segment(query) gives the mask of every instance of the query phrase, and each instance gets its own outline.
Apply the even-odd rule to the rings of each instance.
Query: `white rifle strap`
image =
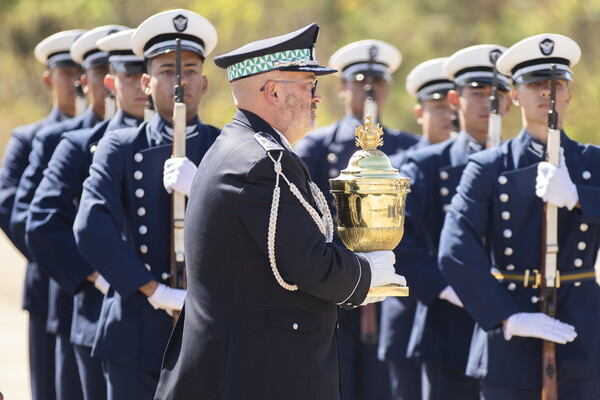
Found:
[[[86,97],[84,96],[76,96],[75,101],[75,116],[79,116],[84,114],[88,106],[88,101]]]
[[[184,262],[184,223],[186,200],[186,196],[173,190],[172,197],[173,223],[173,229],[174,241],[173,246],[176,262]],[[173,157],[186,157],[186,103],[174,103],[174,109],[173,124],[174,128],[173,139]]]
[[[105,99],[105,108],[104,119],[111,119],[116,113],[116,103],[115,99],[111,96],[106,96]]]
[[[488,148],[498,147],[501,143],[502,116],[500,114],[496,114],[490,113],[489,117],[488,126],[488,135],[487,140],[488,144]]]

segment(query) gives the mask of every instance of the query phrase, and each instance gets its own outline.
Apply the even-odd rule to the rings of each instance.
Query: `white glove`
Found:
[[[369,263],[371,271],[371,280],[370,287],[391,284],[407,285],[404,277],[396,274],[393,266],[395,262],[395,254],[391,251],[372,251],[374,252],[362,253],[355,253],[366,258]],[[386,297],[376,296],[367,296],[361,305],[365,305],[371,303],[383,301]]]
[[[573,341],[577,336],[574,326],[562,322],[547,315],[540,312],[536,313],[528,313],[522,312],[511,315],[503,326],[504,336],[506,340],[510,340],[511,336],[533,337],[562,344]]]
[[[98,275],[94,283],[95,288],[99,290],[102,294],[106,295],[110,287],[110,286],[109,282],[105,280],[105,279],[102,275]]]
[[[368,260],[371,270],[371,280],[370,287],[392,284],[406,285],[406,281],[404,277],[396,274],[394,269],[395,257],[394,253],[391,251],[372,251],[374,252],[362,253],[355,253],[364,257]]]
[[[380,302],[384,300],[385,300],[386,297],[376,296],[367,296],[363,302],[359,305],[362,306],[372,303]]]
[[[172,193],[173,190],[189,197],[192,182],[197,170],[196,164],[184,157],[177,157],[175,158],[171,158],[165,161],[163,175],[163,184],[168,193]]]
[[[579,199],[576,186],[571,179],[566,165],[562,147],[561,147],[559,164],[558,168],[547,162],[540,162],[536,179],[536,195],[541,198],[546,202],[557,207],[566,207],[571,211],[575,206]]]
[[[439,299],[445,300],[456,306],[461,307],[459,308],[464,308],[463,304],[454,290],[451,286],[446,286],[439,295]]]
[[[395,270],[393,266],[395,262],[395,254],[391,251],[372,251],[374,252],[362,253],[355,253],[366,258],[369,263],[371,271],[371,280],[370,287],[396,283],[402,285],[406,285],[406,280],[402,276],[395,274]],[[367,296],[361,305],[365,305],[371,303],[383,301],[386,297],[376,296]]]
[[[160,309],[168,311],[174,310],[179,311],[182,309],[185,297],[187,292],[186,290],[171,288],[160,282],[154,293],[148,299],[149,303],[156,309]]]

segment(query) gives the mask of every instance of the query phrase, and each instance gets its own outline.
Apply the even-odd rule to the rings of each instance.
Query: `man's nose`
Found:
[[[320,94],[319,90],[317,89],[313,97],[312,96],[312,101],[316,103],[320,103],[322,100],[322,96]]]

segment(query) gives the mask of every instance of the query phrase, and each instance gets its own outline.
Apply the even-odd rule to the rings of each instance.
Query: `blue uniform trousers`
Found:
[[[343,400],[385,400],[390,399],[390,389],[388,366],[377,358],[378,344],[362,343],[360,339],[360,316],[359,309],[353,310],[340,310],[339,327],[339,349]],[[380,309],[378,306],[378,314]]]
[[[55,378],[56,392],[56,396],[57,400],[81,400],[83,397],[73,346],[70,342],[70,332],[65,333],[58,332],[56,336],[55,361],[55,368],[56,374]]]
[[[423,400],[466,400],[470,399],[475,400],[479,398],[480,389],[479,382],[477,379],[466,376],[464,371],[461,370],[443,367],[439,364],[423,361],[422,366],[422,388]]]
[[[46,327],[47,315],[40,313],[29,311],[29,352],[30,374],[32,396],[32,400],[51,400],[55,399],[55,383],[54,379],[55,359],[55,336],[47,332]]]
[[[407,360],[403,362],[387,361],[390,376],[391,390],[391,400],[421,400],[421,370],[417,361],[411,360]]]
[[[84,399],[87,400],[106,400],[107,394],[106,383],[102,367],[101,361],[91,357],[92,348],[87,346],[73,345]]]
[[[107,400],[153,400],[159,379],[160,372],[148,371],[107,361],[102,361],[102,365],[107,385]],[[202,393],[198,393],[199,399],[202,397]]]

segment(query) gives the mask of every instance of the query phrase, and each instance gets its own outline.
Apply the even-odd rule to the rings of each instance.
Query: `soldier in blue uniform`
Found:
[[[71,46],[70,53],[74,61],[80,63],[85,73],[81,78],[85,91],[89,93],[90,107],[83,115],[43,129],[35,136],[30,157],[30,163],[23,175],[16,195],[11,224],[12,229],[20,235],[26,235],[29,207],[51,157],[63,134],[70,131],[94,126],[104,116],[104,103],[105,91],[103,80],[107,70],[106,54],[99,51],[93,38],[91,42],[89,38],[98,35],[106,36],[109,32],[121,27],[112,25],[94,29],[81,35]],[[47,330],[56,335],[56,348],[55,352],[56,368],[56,393],[58,399],[79,399],[82,395],[73,348],[70,342],[70,335],[73,305],[72,296],[67,293],[54,278],[54,273],[43,257],[38,257],[34,248],[27,243],[29,249],[41,272],[49,276],[48,317]]]
[[[331,125],[313,131],[295,146],[295,151],[307,165],[312,178],[327,199],[331,209],[335,209],[335,203],[330,191],[329,179],[337,177],[341,171],[347,167],[351,156],[357,151],[354,132],[361,123],[364,116],[370,111],[365,109],[365,100],[370,96],[375,103],[376,115],[372,116],[379,121],[390,90],[391,75],[401,64],[401,53],[393,46],[380,40],[363,40],[346,45],[335,52],[328,61],[331,67],[339,70],[341,78],[339,93],[345,104],[346,117]],[[377,359],[377,340],[380,308],[374,304],[357,310],[341,310],[340,315],[340,353],[342,376],[343,398],[348,400],[361,399],[389,399],[389,382],[386,365]],[[387,154],[399,153],[417,143],[419,136],[383,127],[383,144],[379,149]]]
[[[66,132],[83,128],[90,128],[103,118],[105,90],[102,82],[107,71],[106,54],[102,55],[97,48],[94,39],[92,44],[87,38],[99,31],[105,37],[110,30],[119,29],[119,26],[112,25],[95,29],[81,35],[72,45],[70,51],[71,57],[82,66],[84,73],[80,78],[90,99],[90,106],[84,115],[47,127],[36,134],[29,159],[29,164],[20,181],[11,218],[11,228],[20,235],[26,235],[29,207],[51,157],[62,136]],[[57,281],[50,276],[48,294],[48,317],[47,330],[56,335],[56,394],[58,399],[81,398],[81,390],[75,358],[70,340],[71,322],[73,310],[73,298],[61,288]],[[52,272],[46,265],[43,258],[38,258],[27,241],[28,247],[42,274],[51,276]]]
[[[393,251],[357,254],[332,243],[333,223],[325,198],[310,178],[306,166],[290,147],[315,127],[316,109],[321,100],[315,77],[336,71],[319,65],[313,53],[320,27],[314,23],[295,32],[249,44],[215,59],[218,66],[227,70],[238,112],[203,160],[194,181],[186,218],[186,244],[188,280],[188,297],[166,352],[156,399],[288,399],[337,400],[341,399],[336,327],[339,306],[350,307],[381,299],[366,297],[370,285],[404,281],[393,269]]]
[[[448,91],[454,88],[454,84],[444,75],[443,65],[447,58],[436,58],[419,64],[406,77],[406,90],[417,102],[413,108],[413,114],[421,128],[421,136],[418,142],[408,149],[396,154],[389,154],[390,162],[397,168],[405,162],[410,152],[417,150],[430,144],[436,144],[451,138],[453,127],[454,112],[447,97]]]
[[[88,40],[100,38],[97,43],[101,51],[108,52],[110,73],[105,77],[105,85],[113,94],[119,109],[112,119],[103,121],[91,129],[74,131],[66,133],[54,152],[31,204],[27,224],[27,241],[35,257],[43,261],[44,268],[59,284],[62,290],[74,296],[70,339],[74,348],[84,399],[106,399],[106,385],[100,361],[91,358],[91,351],[95,335],[103,297],[108,290],[108,282],[79,254],[72,228],[82,190],[83,182],[88,175],[88,170],[98,142],[107,131],[139,125],[142,120],[146,99],[141,87],[141,75],[146,70],[142,59],[132,54],[130,41],[134,30],[124,30],[105,37],[102,32],[98,32]]]
[[[53,109],[47,117],[32,124],[16,128],[6,148],[0,175],[0,227],[19,251],[26,257],[28,261],[25,280],[23,308],[29,312],[29,351],[30,377],[33,400],[54,398],[54,357],[55,337],[46,332],[48,291],[48,278],[40,273],[27,248],[23,235],[14,235],[10,229],[10,220],[15,196],[20,179],[27,166],[33,139],[37,131],[45,127],[72,117],[75,112],[75,96],[74,87],[80,68],[72,59],[69,53],[71,45],[85,30],[72,30],[57,33],[45,39],[37,45],[34,52],[36,59],[48,68],[43,74],[43,83],[51,91],[53,102]]]
[[[410,154],[407,161],[401,168],[401,175],[411,178],[411,192],[406,201],[405,234],[395,253],[399,260],[398,271],[406,275],[412,291],[419,300],[408,347],[408,355],[422,361],[422,399],[477,399],[479,394],[479,384],[477,380],[465,375],[465,371],[474,322],[463,308],[458,298],[441,274],[437,261],[439,237],[443,224],[444,215],[470,154],[483,149],[486,142],[493,67],[491,56],[506,49],[496,45],[478,45],[463,49],[448,58],[444,64],[444,72],[448,79],[452,79],[456,88],[448,93],[449,101],[458,111],[461,129],[457,136],[450,140],[423,148]],[[500,114],[506,114],[511,106],[508,96],[509,80],[507,76],[498,75],[500,104]]]
[[[508,49],[497,62],[498,70],[505,74],[511,74],[514,86],[510,94],[513,103],[521,107],[523,127],[518,136],[493,149],[471,156],[448,212],[440,243],[439,261],[444,275],[480,327],[475,334],[469,358],[469,374],[482,379],[482,399],[540,399],[542,374],[542,339],[556,343],[558,399],[597,399],[600,392],[600,336],[600,291],[595,280],[594,266],[600,244],[600,148],[590,145],[583,145],[571,139],[562,131],[565,115],[572,96],[569,83],[574,78],[571,69],[580,59],[580,47],[570,38],[554,34],[542,34],[525,39]],[[558,207],[558,268],[560,282],[557,286],[556,319],[539,312],[539,288],[535,283],[540,278],[543,201]],[[562,157],[557,168],[545,161],[548,113],[550,106],[550,80],[552,63],[557,66],[556,105]]]
[[[185,89],[187,132],[187,159],[168,171],[168,189],[189,193],[189,183],[197,165],[219,134],[219,129],[201,123],[197,115],[198,105],[207,89],[207,78],[202,73],[204,61],[217,44],[217,33],[212,24],[202,16],[188,10],[178,9],[157,14],[149,18],[138,27],[132,38],[132,51],[146,61],[147,73],[141,77],[144,94],[151,95],[157,113],[151,121],[138,127],[107,132],[98,144],[83,192],[74,225],[75,236],[81,253],[95,270],[102,274],[111,285],[102,305],[92,356],[101,360],[107,382],[108,399],[152,399],[157,385],[162,358],[173,323],[170,313],[182,307],[185,290],[169,288],[164,274],[169,272],[170,244],[170,198],[163,184],[163,169],[172,152],[173,87],[175,83],[175,38],[181,38],[182,84]]]
[[[392,400],[421,400],[421,369],[419,360],[415,358],[407,359],[407,348],[413,323],[417,301],[415,294],[406,297],[391,297],[383,301],[381,308],[381,328],[378,352],[379,359],[387,362],[390,373]],[[415,145],[399,154],[390,156],[390,161],[395,168],[399,168],[411,153],[428,145],[438,143],[447,140],[451,134],[453,112],[448,101],[447,94],[455,85],[446,77],[443,70],[444,57],[427,61],[418,65],[408,75],[406,79],[406,90],[418,101],[413,110],[418,123],[422,126],[422,137]]]

